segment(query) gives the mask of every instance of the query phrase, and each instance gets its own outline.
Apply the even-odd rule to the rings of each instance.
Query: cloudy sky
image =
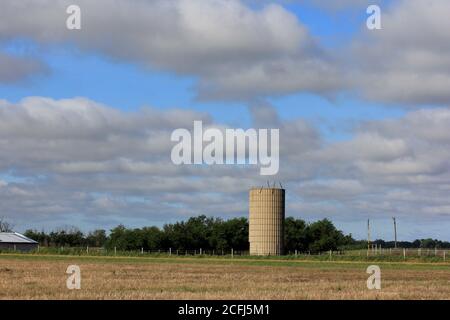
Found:
[[[33,228],[49,230],[73,224],[86,231],[98,228],[108,229],[120,223],[133,227],[162,224],[201,214],[226,218],[247,216],[247,192],[250,187],[266,184],[267,180],[280,181],[287,190],[287,215],[311,221],[327,217],[343,230],[359,238],[365,238],[367,218],[373,220],[373,237],[393,239],[391,216],[397,216],[400,240],[429,237],[450,241],[450,2],[446,0],[409,0],[377,1],[381,8],[382,30],[368,30],[366,25],[368,1],[289,0],[275,2],[261,0],[4,0],[0,3],[0,214],[15,224],[18,231]],[[280,172],[272,177],[260,176],[258,166],[175,166],[171,161],[171,133],[178,128],[192,128],[194,120],[202,120],[204,125],[222,128],[280,128]],[[81,8],[82,30],[68,30],[66,8],[74,3]]]

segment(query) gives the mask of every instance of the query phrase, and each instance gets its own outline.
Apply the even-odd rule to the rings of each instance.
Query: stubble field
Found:
[[[240,299],[414,299],[450,299],[450,264],[426,263],[383,263],[349,262],[286,261],[272,259],[256,260],[247,259],[229,260],[209,258],[144,258],[48,256],[1,254],[0,259],[0,299]],[[368,276],[365,269],[371,264],[377,264],[381,267],[382,290],[368,290],[366,284]],[[81,290],[69,290],[66,286],[66,281],[69,275],[65,273],[68,266],[75,264],[81,268]]]

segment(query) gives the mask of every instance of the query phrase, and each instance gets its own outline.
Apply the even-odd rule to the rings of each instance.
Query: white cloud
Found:
[[[27,58],[16,57],[11,55],[0,52],[0,83],[14,83],[28,78],[33,75],[38,74],[42,74],[47,72],[47,68],[40,62],[36,60]]]
[[[106,0],[93,1],[85,0],[75,1],[82,8],[82,30],[73,31],[65,29],[65,8],[74,1],[64,0],[25,0],[20,3],[10,0],[3,2],[0,14],[0,41],[23,38],[31,39],[42,45],[73,43],[85,53],[97,52],[110,58],[139,64],[145,68],[154,68],[194,77],[198,80],[195,88],[199,99],[227,100],[232,99],[243,100],[301,92],[310,92],[329,97],[343,90],[350,89],[368,99],[389,103],[412,105],[444,105],[450,103],[450,58],[449,19],[450,3],[445,0],[403,0],[382,4],[382,30],[370,31],[361,26],[363,31],[353,42],[352,50],[328,52],[309,33],[307,27],[292,13],[278,4],[264,2],[259,6],[250,6],[246,1],[234,0],[157,0],[153,1],[135,0],[116,0],[113,6]],[[34,60],[0,54],[0,81],[12,82],[42,71],[42,66]],[[367,1],[353,1],[339,2],[344,8],[365,6]],[[328,2],[314,2],[317,6],[335,7]]]
[[[352,82],[355,89],[371,99],[392,103],[423,104],[444,104],[450,102],[450,41],[447,14],[450,10],[448,2],[441,0],[413,0],[396,2],[383,15],[383,30],[364,34],[354,42],[350,67],[334,59],[317,44],[297,18],[279,5],[268,5],[256,10],[236,0],[170,0],[166,1],[118,0],[109,8],[110,2],[79,0],[83,16],[82,31],[65,30],[65,8],[72,0],[3,1],[0,13],[0,42],[24,36],[44,45],[73,43],[86,52],[99,52],[111,58],[198,77],[198,95],[205,99],[243,99],[305,91],[328,95]],[[84,98],[57,100],[41,97],[30,97],[16,103],[0,100],[0,172],[27,179],[0,180],[0,210],[16,220],[44,225],[77,217],[90,225],[115,224],[130,219],[166,221],[201,213],[224,216],[245,215],[247,206],[246,192],[250,186],[267,184],[256,168],[175,166],[170,163],[170,132],[176,128],[191,128],[193,120],[202,120],[207,125],[226,127],[224,123],[214,123],[209,114],[179,109],[160,111],[149,107],[136,112],[123,112]],[[256,102],[250,110],[255,126],[281,128],[281,171],[274,179],[281,181],[290,195],[288,214],[330,216],[335,220],[396,214],[405,218],[449,220],[450,162],[450,112],[448,108],[416,110],[396,119],[360,123],[350,140],[332,143],[324,141],[316,128],[303,119],[282,120],[270,105]],[[34,60],[0,54],[0,82],[18,81],[40,70]],[[341,78],[342,70],[348,71],[353,79]]]
[[[10,182],[0,184],[0,210],[19,223],[42,225],[59,223],[109,227],[115,224],[133,220],[148,224],[202,213],[226,217],[246,215],[248,189],[252,186],[265,185],[267,178],[259,176],[257,167],[217,166],[174,166],[170,160],[170,134],[174,128],[191,128],[194,119],[202,119],[209,126],[228,127],[224,124],[212,122],[208,114],[191,111],[145,109],[135,112],[123,112],[84,98],[60,100],[32,96],[17,103],[0,102],[0,171],[14,177]],[[281,181],[288,191],[288,215],[331,217],[335,221],[365,219],[368,215],[384,217],[394,214],[405,219],[436,219],[447,222],[449,218],[450,162],[449,133],[443,129],[450,127],[450,113],[449,109],[421,110],[411,112],[400,119],[362,122],[348,141],[325,143],[316,129],[303,119],[282,120],[268,104],[251,107],[254,126],[280,127],[281,159],[280,173],[271,180]]]
[[[95,51],[110,57],[176,73],[193,76],[198,79],[198,93],[201,99],[246,99],[258,96],[276,95],[301,91],[311,91],[319,93],[330,93],[341,87],[338,72],[330,59],[308,33],[307,28],[291,13],[278,4],[268,4],[259,9],[253,9],[238,0],[116,0],[112,6],[111,1],[69,0],[46,1],[23,0],[19,5],[15,0],[3,1],[0,13],[0,39],[5,41],[18,37],[29,38],[43,45],[73,43],[86,52]],[[82,29],[75,31],[65,29],[66,7],[74,2],[82,8]]]
[[[365,30],[359,38],[355,40],[353,56],[350,67],[357,72],[351,74],[354,80],[354,87],[360,89],[367,98],[384,102],[412,105],[429,104],[447,105],[450,101],[450,57],[450,21],[447,16],[450,11],[450,2],[445,0],[402,0],[393,2],[390,7],[382,7],[382,30],[369,31]]]

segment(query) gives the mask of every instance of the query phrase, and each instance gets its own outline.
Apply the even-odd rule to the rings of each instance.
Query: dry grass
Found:
[[[80,259],[72,257],[53,259],[36,257],[27,259],[11,256],[1,256],[0,261],[0,299],[450,299],[450,268],[444,266],[437,268],[432,266],[417,268],[404,265],[400,268],[393,265],[380,265],[382,270],[382,290],[372,292],[366,288],[366,281],[368,276],[365,272],[367,264],[353,264],[317,263],[314,266],[303,261],[296,264],[271,266],[222,263],[210,263],[206,261],[181,261],[177,258],[170,262],[157,260],[145,262],[122,261],[118,259]],[[71,264],[76,264],[81,267],[82,277],[82,290],[67,290],[65,269]]]

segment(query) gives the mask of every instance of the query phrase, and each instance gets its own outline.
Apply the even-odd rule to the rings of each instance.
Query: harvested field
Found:
[[[450,299],[450,264],[391,263],[378,263],[382,272],[382,290],[368,290],[366,284],[368,276],[366,269],[369,263],[357,262],[322,262],[267,260],[245,260],[162,258],[126,258],[19,255],[0,255],[0,299]],[[81,290],[67,290],[66,281],[69,275],[65,273],[68,266],[74,264],[81,267]]]

